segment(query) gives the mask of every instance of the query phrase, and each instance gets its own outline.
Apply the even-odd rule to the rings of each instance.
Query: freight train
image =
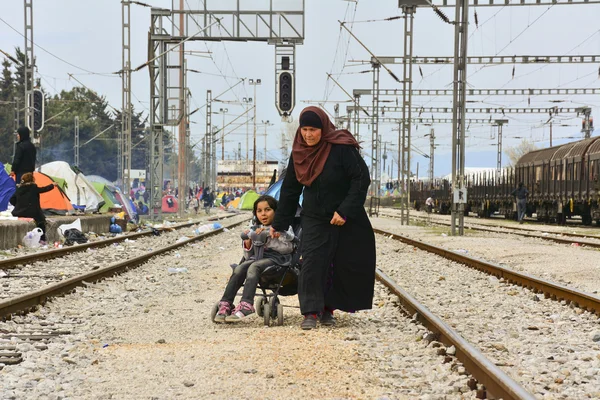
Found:
[[[526,215],[530,217],[535,216],[539,221],[564,223],[567,218],[580,217],[584,225],[590,225],[594,221],[600,226],[600,136],[547,148],[531,151],[520,158],[514,167],[503,169],[499,175],[492,173],[483,173],[467,176],[467,203],[464,211],[474,213],[481,217],[489,217],[494,214],[504,215],[507,219],[516,219],[516,202],[511,193],[521,181],[529,191]],[[431,195],[435,200],[437,212],[447,214],[451,209],[451,183],[446,180],[436,180],[432,182],[411,182],[411,197],[416,208],[420,208]]]

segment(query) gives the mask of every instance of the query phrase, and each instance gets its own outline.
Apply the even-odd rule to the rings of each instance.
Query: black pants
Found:
[[[236,267],[231,276],[225,290],[221,301],[226,301],[233,304],[236,294],[243,284],[244,288],[241,300],[253,305],[258,283],[262,272],[269,266],[275,265],[274,261],[265,258],[258,261],[251,260],[243,262]]]
[[[332,305],[325,304],[325,299],[327,288],[328,277],[332,270],[332,263],[336,252],[339,233],[339,227],[332,225],[328,222],[321,221],[303,216],[303,231],[301,248],[303,260],[299,278],[298,295],[302,314],[315,313],[319,313],[326,307],[332,310]]]

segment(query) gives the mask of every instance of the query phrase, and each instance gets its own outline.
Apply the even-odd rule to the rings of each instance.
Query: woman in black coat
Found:
[[[55,182],[45,187],[38,187],[34,181],[34,177],[32,173],[25,173],[13,196],[11,197],[10,202],[14,207],[12,214],[13,216],[20,217],[33,218],[37,225],[43,232],[40,241],[45,243],[47,239],[45,234],[46,230],[45,217],[40,205],[40,194],[50,191],[57,185]]]
[[[305,317],[301,327],[306,330],[315,328],[318,315],[322,325],[334,326],[333,310],[338,309],[351,312],[372,307],[376,261],[374,233],[364,208],[365,201],[370,181],[368,168],[358,151],[359,145],[348,130],[336,130],[323,110],[317,107],[306,107],[300,115],[300,126],[295,137],[287,171],[281,189],[278,209],[271,230],[271,235],[277,235],[276,231],[285,230],[291,223],[297,208],[299,197],[303,190],[302,219],[302,254],[303,262],[299,279],[299,296],[301,312]]]

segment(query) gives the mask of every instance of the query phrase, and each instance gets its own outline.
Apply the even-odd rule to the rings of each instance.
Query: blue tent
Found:
[[[279,201],[280,194],[281,188],[283,181],[283,176],[280,180],[276,182],[272,185],[266,190],[265,195],[268,195],[273,197],[277,200]],[[303,192],[300,196],[299,201],[299,205],[302,205],[303,199]]]
[[[0,211],[4,211],[7,210],[10,197],[14,194],[16,190],[16,186],[15,182],[6,172],[4,168],[0,168]]]

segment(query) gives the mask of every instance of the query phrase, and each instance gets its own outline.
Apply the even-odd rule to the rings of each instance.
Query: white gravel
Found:
[[[579,309],[573,309],[565,304],[535,296],[532,292],[517,286],[507,284],[498,279],[382,236],[378,234],[379,266],[410,293],[449,324],[524,387],[540,398],[577,399],[600,397],[600,342],[600,330],[597,317]],[[414,238],[419,228],[409,228]]]
[[[78,289],[76,294],[57,299],[37,312],[0,324],[0,329],[15,331],[17,326],[26,326],[46,321],[69,327],[74,333],[53,338],[46,351],[24,351],[25,361],[18,366],[6,366],[0,373],[3,384],[0,398],[136,399],[141,398],[169,399],[173,398],[202,399],[242,398],[249,399],[362,398],[375,399],[475,399],[475,392],[468,390],[464,368],[453,360],[445,364],[434,342],[428,345],[422,338],[428,331],[400,313],[392,296],[378,285],[374,309],[353,314],[338,314],[338,327],[305,332],[298,329],[301,318],[297,309],[285,308],[285,326],[266,328],[257,317],[238,325],[216,325],[208,320],[209,309],[220,297],[230,272],[228,264],[239,260],[239,232],[231,231],[182,248],[178,259],[173,253],[157,258],[139,268],[89,287]],[[168,267],[187,267],[188,273],[168,274]],[[296,296],[282,299],[285,305],[297,305]]]
[[[600,264],[599,249],[576,247],[566,244],[561,244],[549,241],[499,233],[479,232],[468,232],[463,236],[451,236],[449,227],[432,226],[428,227],[412,225],[402,227],[397,220],[386,218],[373,218],[372,222],[375,227],[419,239],[438,246],[454,251],[458,250],[467,251],[468,255],[486,260],[512,269],[557,282],[591,293],[597,293],[600,289]]]
[[[197,235],[193,232],[200,225],[213,222],[206,221],[206,218],[198,219],[197,225],[163,232],[159,237],[151,235],[115,243],[109,246],[96,248],[89,248],[85,251],[73,253],[63,257],[26,264],[16,268],[4,271],[0,270],[0,300],[20,295],[26,293],[34,288],[38,288],[53,283],[115,263],[139,256],[143,254],[174,243],[180,238],[186,236],[192,237]],[[248,217],[246,213],[238,216],[224,220],[221,224],[226,224],[234,220],[243,220]]]

